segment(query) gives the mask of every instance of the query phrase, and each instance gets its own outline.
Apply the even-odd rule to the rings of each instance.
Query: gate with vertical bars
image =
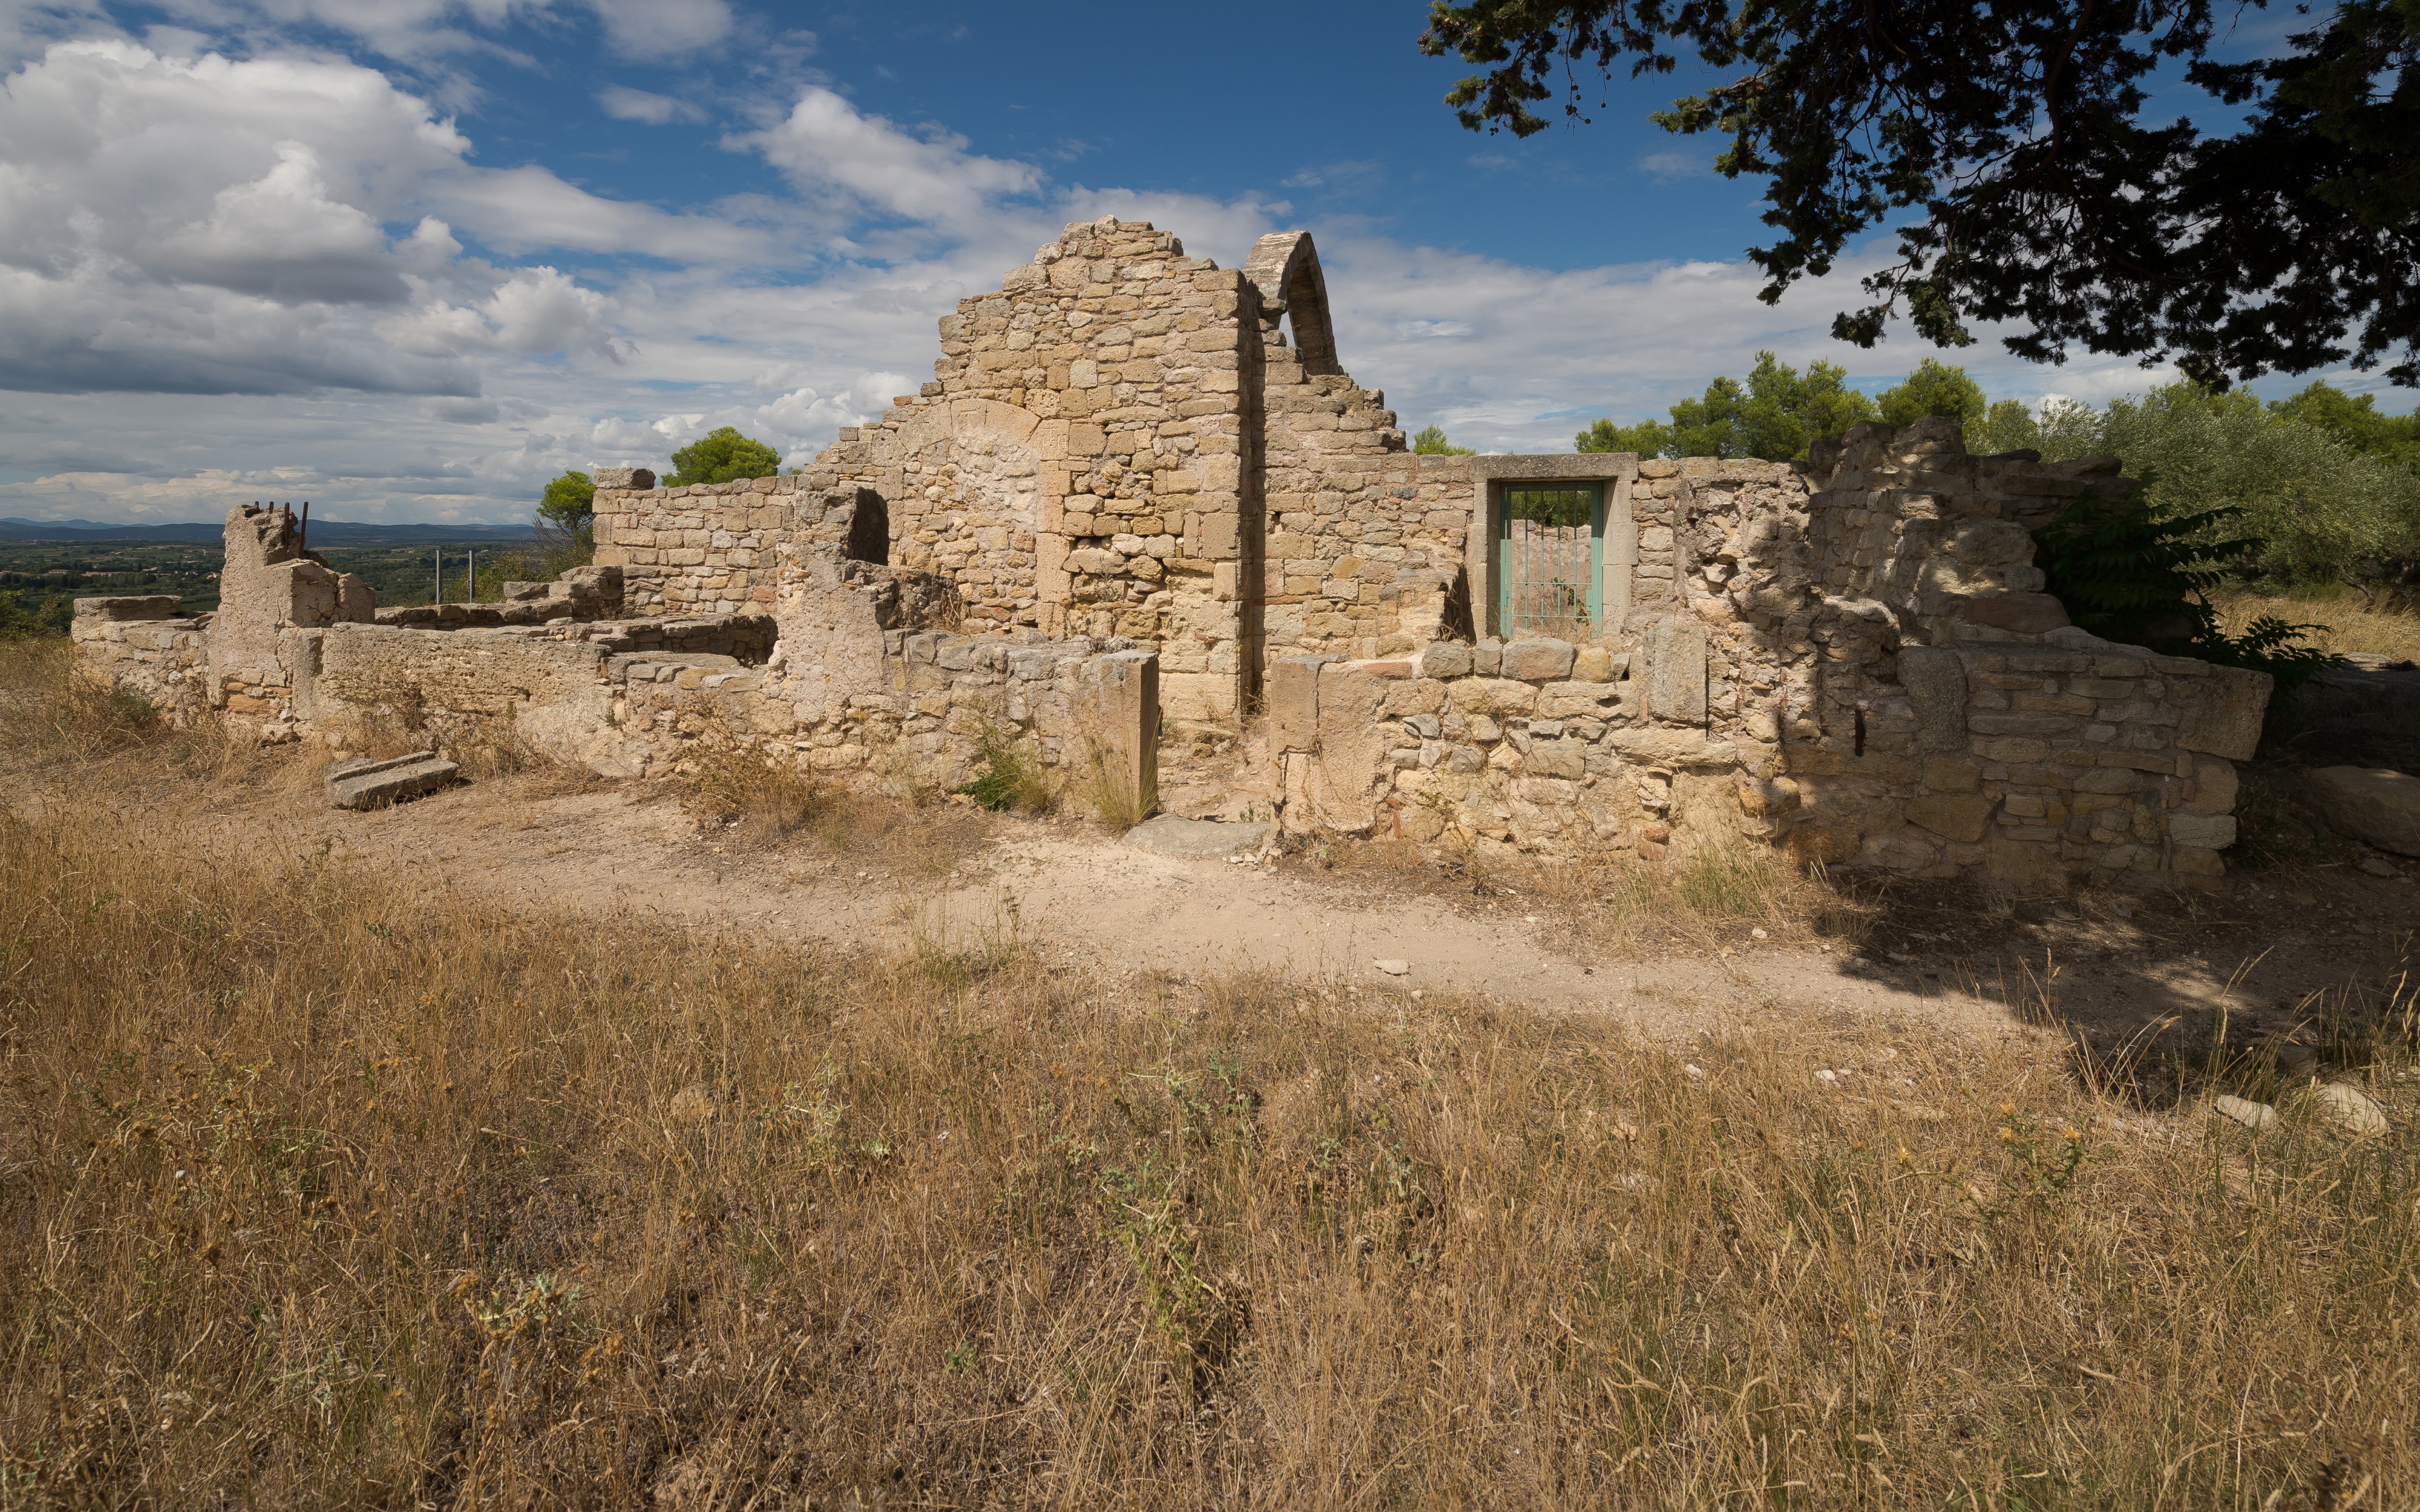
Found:
[[[1605,522],[1603,488],[1598,484],[1505,485],[1495,576],[1497,586],[1498,623],[1504,637],[1550,636],[1577,641],[1590,639],[1603,613],[1601,588]]]

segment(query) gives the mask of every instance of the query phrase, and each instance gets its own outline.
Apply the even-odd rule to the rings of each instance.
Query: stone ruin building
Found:
[[[1149,224],[1081,223],[942,320],[934,378],[791,473],[674,489],[629,467],[597,470],[595,563],[487,604],[376,609],[363,585],[316,562],[277,511],[230,514],[222,608],[185,618],[173,599],[80,600],[74,636],[89,663],[184,717],[210,710],[278,738],[348,742],[381,720],[446,735],[501,723],[535,748],[613,776],[675,771],[700,741],[737,742],[818,770],[963,781],[984,739],[1015,734],[1065,777],[1149,809],[1160,740],[1218,733],[1241,742],[1242,768],[1211,813],[1278,819],[1283,830],[1658,856],[1678,845],[1761,842],[1804,861],[2054,890],[2086,879],[2169,884],[2218,877],[2234,831],[2235,763],[2252,756],[2271,687],[2265,676],[2095,639],[2045,593],[2029,532],[2084,495],[2125,496],[2117,460],[1968,455],[1955,422],[1860,425],[1802,465],[1606,455],[1416,455],[1383,399],[1342,370],[1312,239],[1301,231],[1263,238],[1239,270],[1195,257]]]

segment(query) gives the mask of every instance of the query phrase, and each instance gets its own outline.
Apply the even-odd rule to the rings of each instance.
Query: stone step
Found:
[[[1163,814],[1134,827],[1125,836],[1127,845],[1163,856],[1201,858],[1217,858],[1261,850],[1271,837],[1273,826],[1266,823],[1228,823],[1187,819]]]
[[[458,770],[457,764],[441,759],[434,749],[386,759],[360,758],[334,764],[326,773],[322,783],[329,802],[338,809],[365,810],[414,797],[449,784]]]

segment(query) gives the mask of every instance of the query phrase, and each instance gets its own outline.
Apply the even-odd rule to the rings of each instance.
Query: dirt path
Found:
[[[838,847],[805,836],[773,848],[701,836],[668,797],[628,787],[555,794],[515,780],[461,786],[396,809],[365,814],[328,810],[298,781],[238,789],[132,779],[93,774],[79,801],[108,794],[129,833],[165,852],[196,855],[210,847],[271,844],[298,857],[323,856],[527,907],[634,913],[774,938],[894,948],[966,949],[1009,936],[1087,966],[1191,977],[1249,969],[1335,986],[1483,992],[1552,1011],[1616,1014],[1656,1035],[1709,1030],[1753,1008],[1863,1018],[1911,1015],[1985,1034],[2063,1017],[2110,1047],[2160,1022],[2197,1025],[2225,1006],[2234,1021],[2278,1027],[2305,995],[2397,970],[2420,913],[2420,891],[2406,878],[2286,876],[2246,879],[2225,900],[2093,901],[1984,912],[1892,902],[1860,948],[1791,930],[1770,940],[1721,924],[1671,933],[1666,944],[1621,952],[1593,938],[1582,913],[1493,886],[1462,897],[1395,872],[1323,872],[1298,856],[1256,866],[1147,854],[1085,826],[990,817],[950,807],[882,818]],[[38,811],[56,791],[57,773],[12,780],[11,802]],[[1400,977],[1374,968],[1380,959],[1406,964]]]

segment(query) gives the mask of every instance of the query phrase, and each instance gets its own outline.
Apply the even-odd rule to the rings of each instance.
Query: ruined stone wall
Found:
[[[598,469],[594,508],[595,564],[623,569],[625,608],[629,613],[675,616],[770,610],[775,579],[774,548],[800,531],[800,493],[808,482],[798,474],[674,488],[654,486],[654,475],[642,470]],[[823,509],[819,499],[808,507],[809,524],[818,523]]]
[[[2187,883],[2217,875],[2233,832],[2234,768],[2257,744],[2268,677],[2102,641],[2071,625],[2041,586],[2027,529],[2086,490],[2122,491],[2105,463],[2053,467],[2015,458],[1965,458],[1954,424],[1926,422],[1904,432],[1860,426],[1816,488],[1795,471],[1759,463],[1641,464],[1634,502],[1641,567],[1666,565],[1669,579],[1640,578],[1633,613],[1586,646],[1550,640],[1432,643],[1403,658],[1292,659],[1272,670],[1268,748],[1285,827],[1442,837],[1554,852],[1590,848],[1652,854],[1670,842],[1770,841],[1805,859],[2050,890],[2090,878]]]
[[[1156,791],[1157,720],[1155,654],[1082,640],[1050,640],[1035,629],[996,637],[892,630],[877,647],[877,685],[820,704],[799,702],[780,669],[748,669],[724,658],[652,654],[614,657],[607,674],[613,694],[613,717],[634,773],[665,775],[694,756],[697,742],[737,743],[820,772],[896,779],[923,789],[954,790],[975,773],[985,741],[1023,739],[1033,760],[1078,790],[1077,799],[1105,772],[1133,794]]]
[[[77,598],[69,633],[78,663],[93,676],[137,694],[175,722],[183,723],[208,708],[208,637],[211,615],[182,616],[180,600],[172,595]]]
[[[876,424],[844,432],[807,472],[876,490],[889,504],[892,563],[940,574],[958,589],[968,627],[1034,627],[1053,636],[1125,637],[1161,649],[1170,711],[1180,717],[1233,717],[1244,681],[1238,577],[1246,533],[1244,370],[1256,347],[1255,292],[1241,272],[1186,256],[1176,239],[1145,224],[1105,220],[1075,225],[1005,277],[999,292],[968,300],[940,322],[941,355],[923,392],[900,398]]]
[[[306,548],[300,526],[291,510],[245,504],[229,512],[225,526],[220,603],[207,636],[208,669],[205,690],[210,705],[260,727],[271,739],[295,739],[293,703],[299,633],[325,625],[369,621],[375,609],[368,583],[355,575],[335,573]]]

